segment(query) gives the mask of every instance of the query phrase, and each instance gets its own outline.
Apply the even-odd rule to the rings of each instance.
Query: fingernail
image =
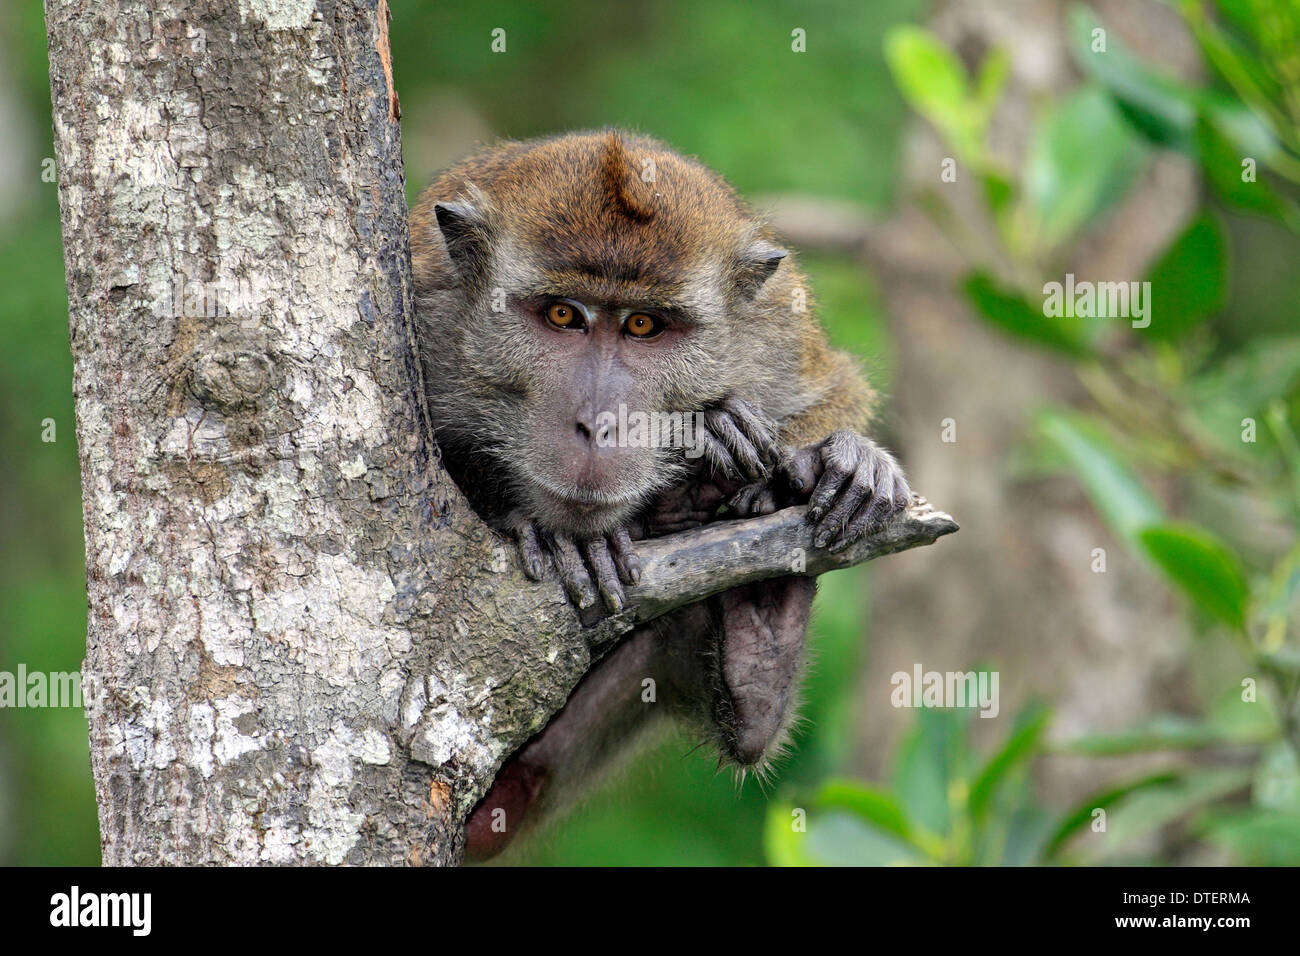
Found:
[[[829,531],[823,531],[818,533],[814,542],[815,546],[819,548],[824,548],[831,539],[832,535]]]
[[[823,509],[819,506],[814,506],[809,509],[808,514],[809,520],[816,521],[820,519],[823,513]]]
[[[630,576],[634,584],[639,584],[642,576],[641,567],[633,565],[630,570]]]

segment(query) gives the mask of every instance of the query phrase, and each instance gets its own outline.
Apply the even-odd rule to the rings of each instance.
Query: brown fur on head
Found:
[[[492,146],[444,173],[420,197],[411,218],[414,274],[431,412],[450,468],[497,484],[475,503],[490,510],[522,506],[545,527],[571,533],[600,534],[625,521],[680,474],[684,459],[679,448],[596,447],[591,430],[592,417],[619,412],[697,412],[731,393],[747,400],[776,422],[794,421],[835,386],[807,369],[830,356],[816,324],[798,306],[803,279],[763,224],[753,217],[726,182],[698,162],[679,155],[651,139],[608,130]],[[624,316],[647,309],[667,322],[654,342],[615,335]],[[559,330],[546,322],[546,309],[557,299],[579,304],[592,335]]]

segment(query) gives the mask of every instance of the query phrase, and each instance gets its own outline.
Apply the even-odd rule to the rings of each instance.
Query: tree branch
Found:
[[[866,562],[883,555],[934,543],[938,538],[959,530],[955,520],[915,494],[907,509],[899,513],[888,525],[839,553],[813,547],[813,526],[806,518],[806,506],[793,507],[763,517],[734,522],[724,522],[683,533],[639,543],[638,551],[643,561],[643,581],[628,591],[638,623],[739,585],[797,573],[813,576]]]
[[[925,498],[914,494],[908,507],[883,528],[837,554],[813,545],[813,525],[806,520],[806,506],[791,507],[761,518],[720,522],[677,534],[636,542],[636,550],[644,565],[641,583],[627,588],[628,610],[613,618],[586,621],[599,629],[611,630],[615,636],[626,631],[628,623],[641,624],[676,609],[740,585],[795,574],[813,576],[863,563],[884,555],[929,544],[959,528],[951,516],[934,508]]]

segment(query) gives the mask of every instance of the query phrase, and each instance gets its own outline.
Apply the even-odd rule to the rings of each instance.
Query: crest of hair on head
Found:
[[[605,188],[619,212],[628,219],[639,222],[647,221],[654,217],[653,198],[648,184],[642,181],[633,166],[625,145],[618,132],[612,130],[606,135],[602,158],[602,169]]]

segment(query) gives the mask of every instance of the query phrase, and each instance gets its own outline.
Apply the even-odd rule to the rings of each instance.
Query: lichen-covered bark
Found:
[[[648,605],[583,629],[557,582],[527,583],[512,556],[476,519],[440,467],[424,415],[412,338],[409,245],[398,122],[382,0],[47,0],[46,9],[84,504],[89,615],[84,685],[105,863],[452,864],[460,859],[463,821],[505,757],[545,724],[594,660],[639,621],[740,582],[791,573],[790,552],[809,549],[807,529],[789,514],[747,531],[748,563],[718,557],[714,574],[699,574],[690,558],[737,549],[715,530],[656,543],[642,591]],[[950,527],[930,514],[904,517],[850,560],[926,543]]]

